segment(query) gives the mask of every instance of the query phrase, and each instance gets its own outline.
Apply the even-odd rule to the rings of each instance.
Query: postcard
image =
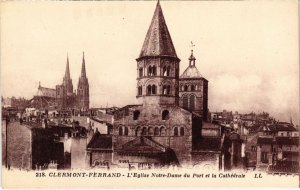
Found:
[[[2,139],[2,188],[178,188],[223,187],[299,187],[299,42],[298,1],[158,1],[4,1],[0,3],[1,15],[1,119]]]

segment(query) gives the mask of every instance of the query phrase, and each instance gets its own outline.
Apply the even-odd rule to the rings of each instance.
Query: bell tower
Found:
[[[152,20],[144,41],[139,57],[136,59],[137,63],[137,98],[138,102],[144,105],[150,104],[155,105],[167,104],[178,105],[179,97],[179,64],[180,60],[177,56],[170,34],[167,27],[159,1],[158,0],[156,7]]]

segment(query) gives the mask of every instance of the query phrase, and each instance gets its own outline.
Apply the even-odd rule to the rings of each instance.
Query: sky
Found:
[[[74,88],[76,90],[81,68],[82,52],[85,52],[87,74],[90,86],[90,101],[92,107],[111,106],[123,106],[136,103],[136,59],[139,54],[156,5],[156,1],[94,1],[84,2],[72,1],[58,2],[54,1],[18,2],[7,1],[1,3],[1,94],[5,97],[13,96],[18,97],[32,98],[36,94],[39,80],[42,86],[53,88],[62,82],[68,53],[70,64],[70,70]],[[221,111],[225,109],[242,113],[267,111],[273,116],[282,121],[299,121],[299,85],[298,10],[297,1],[289,1],[161,1],[164,16],[178,56],[181,60],[180,65],[180,74],[187,68],[191,40],[195,44],[194,53],[198,70],[209,81],[208,104],[210,111]]]

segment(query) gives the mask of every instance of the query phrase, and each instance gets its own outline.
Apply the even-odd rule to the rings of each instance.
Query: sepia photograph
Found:
[[[298,0],[226,1],[179,1],[152,0],[152,1],[4,1],[0,3],[1,116],[2,146],[2,188],[90,188],[172,188],[227,187],[299,187],[299,39]]]

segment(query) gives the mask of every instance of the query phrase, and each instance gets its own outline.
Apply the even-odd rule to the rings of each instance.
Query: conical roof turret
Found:
[[[168,56],[177,58],[177,56],[171,37],[166,24],[160,4],[158,0],[156,7],[150,26],[146,35],[142,49],[140,53],[139,58],[150,56]]]

